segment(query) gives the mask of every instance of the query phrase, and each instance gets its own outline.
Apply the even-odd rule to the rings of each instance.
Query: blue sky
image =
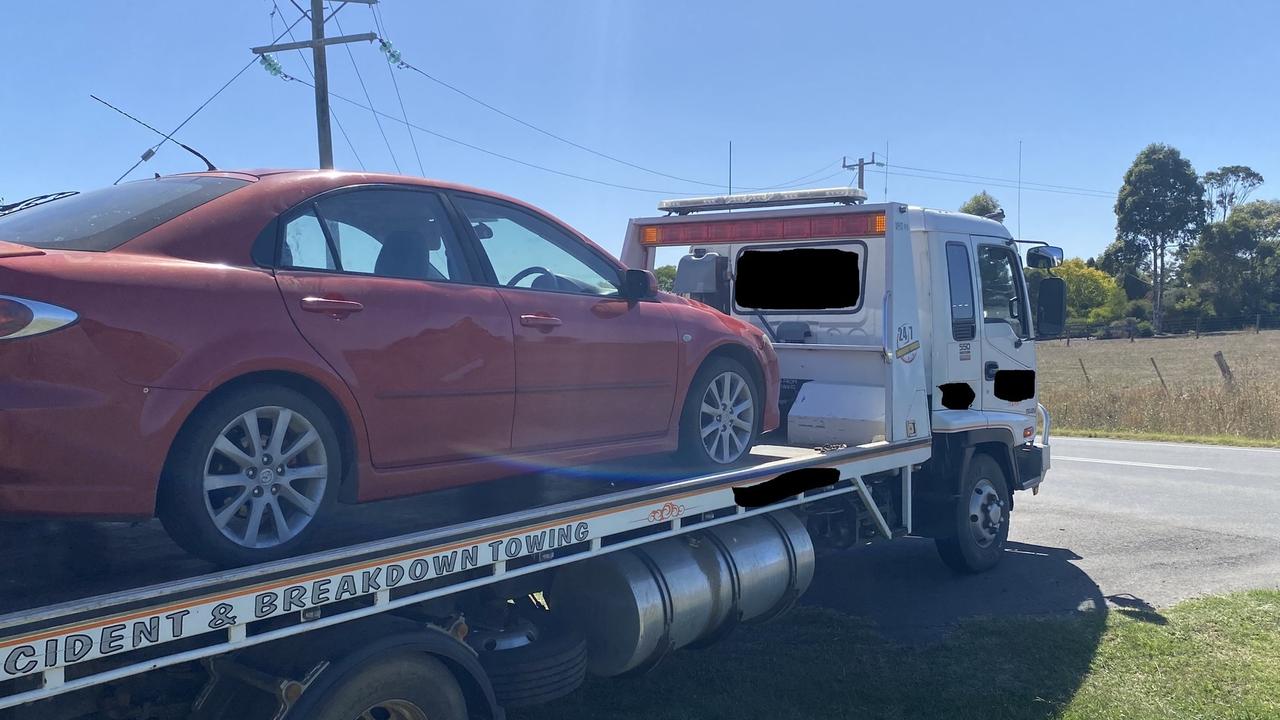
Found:
[[[765,187],[808,175],[816,181],[837,171],[840,157],[888,151],[893,173],[940,175],[895,166],[1014,179],[1022,140],[1024,181],[1114,192],[1134,155],[1150,141],[1178,146],[1201,172],[1225,164],[1248,164],[1272,180],[1256,197],[1280,197],[1280,61],[1280,3],[1088,2],[690,2],[686,0],[494,2],[382,1],[386,34],[409,62],[520,118],[591,148],[667,174],[714,184],[727,181],[727,142],[734,141],[734,185]],[[11,200],[42,192],[108,185],[159,138],[91,100],[92,92],[168,131],[250,59],[248,47],[271,41],[270,0],[185,1],[6,3],[0,38],[0,195]],[[654,175],[569,147],[512,122],[403,69],[396,74],[410,121],[470,144],[565,172],[661,192],[621,190],[546,173],[419,133],[416,138],[426,175],[503,191],[548,209],[617,253],[627,217],[650,214],[669,193],[717,192],[711,187]],[[176,135],[223,167],[308,167],[317,164],[311,90],[253,67]],[[1114,236],[1112,199],[1023,189],[1019,214],[1015,189],[949,175],[952,181],[889,175],[889,199],[951,209],[984,187],[1003,201],[1011,230],[1063,245],[1071,255],[1096,255]],[[366,168],[420,173],[404,125],[383,119],[395,162],[370,113],[335,100],[334,107]],[[349,46],[377,109],[400,116],[387,64],[375,44]],[[331,88],[346,97],[364,100],[345,48],[330,49]],[[170,144],[131,177],[198,169],[197,161]],[[336,17],[347,34],[375,29],[370,9],[352,3]],[[360,167],[335,126],[337,166]],[[287,73],[308,77],[297,52],[277,55]],[[867,185],[872,199],[884,197],[884,175],[870,174]],[[848,184],[847,172],[815,184]],[[281,1],[282,16],[292,22],[298,11]]]

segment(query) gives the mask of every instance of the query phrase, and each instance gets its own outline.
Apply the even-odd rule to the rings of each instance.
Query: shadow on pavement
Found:
[[[1071,550],[1010,542],[1001,563],[992,571],[976,575],[957,575],[941,563],[930,539],[908,538],[854,550],[825,553],[818,558],[819,571],[801,603],[831,609],[870,620],[887,639],[902,643],[918,644],[938,641],[959,622],[971,618],[1058,614],[1107,608],[1106,600],[1093,580],[1070,561],[1081,559]]]

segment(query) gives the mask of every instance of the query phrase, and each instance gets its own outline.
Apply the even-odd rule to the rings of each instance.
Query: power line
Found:
[[[136,162],[112,184],[117,184],[130,174],[145,161],[154,155],[157,150],[167,142],[193,118],[224,91],[258,60],[254,59],[248,62],[214,93],[200,105],[170,132],[163,137],[159,143],[152,147]],[[286,28],[286,33],[290,31],[302,19],[300,18]],[[278,41],[286,34],[282,32],[273,42]]]
[[[867,168],[868,173],[885,173],[896,176],[948,182],[987,187],[996,187],[1010,189],[1016,189],[1017,185],[998,182],[984,181],[977,179],[967,179],[960,177],[942,177],[912,173],[899,172],[892,170],[871,169]],[[1114,195],[1109,196],[1087,192],[1079,192],[1067,190],[1060,190],[1043,187],[1025,187],[1025,181],[1023,190],[1102,199],[1114,199]],[[907,166],[897,165],[895,167],[902,168]]]
[[[394,68],[388,62],[387,67],[398,101],[404,122],[408,122],[407,113],[399,87]],[[414,134],[411,129],[406,128],[420,171],[420,175],[426,175]],[[380,11],[377,5],[371,3],[370,10],[380,37],[385,34]]]
[[[896,168],[921,172],[987,181],[1007,183],[1016,187],[1018,180],[1014,179],[993,177],[907,166],[898,164]],[[1083,193],[1102,195],[1115,198],[1116,193],[1112,192],[1080,187],[1033,182],[1022,179],[1021,183],[1024,187],[1029,185],[1054,189],[1076,191]]]
[[[434,82],[489,110],[545,136],[593,155],[651,174],[688,183],[710,187],[723,188],[723,183],[711,183],[675,175],[643,166],[604,152],[586,146],[535,125],[496,107],[457,87],[434,76],[401,59],[400,67],[413,71]]]
[[[367,87],[359,70],[349,44],[343,44],[366,100],[372,109],[374,104],[368,91]],[[399,164],[377,112],[373,112],[376,124],[387,148],[397,172],[401,172]],[[340,33],[344,32],[341,27],[340,21],[336,19],[336,11],[329,15],[334,21]]]
[[[365,166],[354,146],[353,142],[347,133],[336,112],[330,107],[330,114],[339,128],[340,133],[343,137],[361,169],[366,170]],[[314,78],[314,72],[307,60],[304,52],[299,48],[297,52],[302,62],[310,75]],[[280,14],[280,9],[276,0],[272,0],[273,9],[272,18],[272,27],[274,30],[274,15]],[[290,28],[287,32],[291,41],[295,40]],[[331,19],[336,14],[336,10],[330,17]],[[301,16],[294,24],[302,20]]]
[[[383,118],[403,124],[407,127],[464,147],[495,157],[528,167],[557,175],[613,188],[664,195],[697,195],[697,193],[639,187],[606,181],[552,168],[524,160],[479,146],[438,132],[376,110],[355,100],[330,91],[332,97],[362,109],[377,113]],[[315,89],[313,84],[303,79],[282,73],[281,78]]]
[[[410,70],[476,104],[538,133],[575,148],[604,159],[654,175],[697,185],[720,189],[724,184],[693,179],[653,169],[587,146],[534,124],[497,107],[455,85],[441,79],[404,60],[400,53],[394,50],[390,42],[382,35],[386,30],[379,29],[380,41],[389,61],[404,69]],[[741,187],[742,190],[769,190],[779,186]]]
[[[842,170],[836,172],[820,178],[813,179],[813,176],[828,170],[837,165],[835,162],[830,162],[811,172],[793,179],[764,188],[757,188],[760,190],[784,189],[814,182],[819,182],[836,176],[840,174]]]

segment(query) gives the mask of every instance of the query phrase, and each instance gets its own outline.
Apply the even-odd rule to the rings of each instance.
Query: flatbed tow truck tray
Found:
[[[554,503],[392,537],[338,547],[287,560],[182,579],[169,578],[140,583],[123,579],[124,590],[51,604],[43,603],[0,616],[0,709],[343,622],[705,527],[852,491],[870,497],[861,477],[900,469],[905,499],[910,497],[911,467],[929,458],[930,441],[927,437],[900,443],[876,443],[824,453],[771,446],[756,448],[764,463],[730,472],[660,482],[582,497],[588,482],[603,484],[601,478],[578,473],[585,483],[565,482],[542,496]],[[733,487],[761,483],[793,470],[817,467],[837,468],[840,481],[761,508],[746,509],[735,503]]]

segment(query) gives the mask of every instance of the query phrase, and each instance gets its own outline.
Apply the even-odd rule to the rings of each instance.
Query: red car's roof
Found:
[[[435,179],[391,173],[338,170],[273,168],[254,168],[235,170],[224,170],[184,173],[183,175],[234,177],[260,179],[309,180],[313,181],[327,179],[333,187],[355,184],[378,183],[406,184],[463,191],[499,198],[530,208],[542,214],[550,214],[545,211],[519,199],[496,192],[464,184]]]
[[[256,220],[261,228],[273,215],[314,194],[332,189],[355,185],[384,183],[453,190],[481,195],[505,201],[552,220],[576,236],[612,258],[612,254],[595,245],[591,240],[568,224],[546,211],[519,199],[496,192],[458,183],[391,173],[336,170],[257,168],[208,171],[180,174],[186,176],[233,177],[251,181],[264,193],[273,199],[255,209],[265,214]],[[249,196],[231,193],[209,204],[212,211],[215,207],[226,208],[232,214],[238,214],[261,202],[250,198],[263,196],[252,192]],[[186,256],[195,260],[199,256],[195,250],[188,249]],[[166,237],[160,241],[166,244],[170,241]],[[185,242],[180,238],[176,238],[179,243]]]

